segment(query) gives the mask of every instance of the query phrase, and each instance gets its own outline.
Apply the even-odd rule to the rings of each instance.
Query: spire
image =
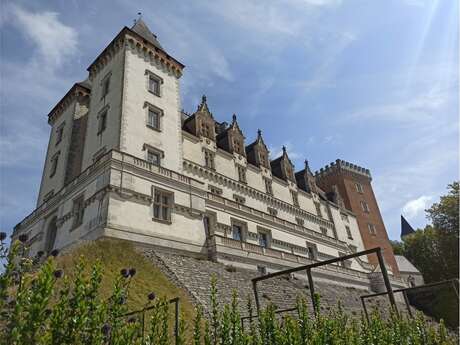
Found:
[[[283,155],[287,155],[287,150],[285,145],[282,146]]]
[[[304,162],[305,168],[305,172],[310,173],[308,174],[312,174],[311,170],[309,166],[309,163],[307,159],[306,158]]]
[[[233,114],[232,117],[232,124],[236,124],[237,120],[236,114]]]
[[[200,103],[197,108],[197,112],[203,112],[209,114],[212,118],[212,115],[210,111],[209,110],[207,103],[207,99],[205,95],[203,95]]]
[[[415,233],[415,231],[412,227],[402,215],[401,216],[401,239],[406,236]]]
[[[142,19],[142,15],[141,12],[138,12],[138,18],[135,22],[131,29],[133,31],[152,44],[156,47],[163,50],[163,49],[158,40],[157,41],[157,36],[151,32],[151,31]]]
[[[262,132],[259,128],[257,131],[257,137],[258,139],[262,139]]]

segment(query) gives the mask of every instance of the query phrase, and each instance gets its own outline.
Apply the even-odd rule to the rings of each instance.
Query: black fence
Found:
[[[458,279],[453,279],[412,287],[394,290],[393,293],[401,293],[405,303],[407,313],[410,317],[414,317],[413,311],[411,307],[418,309],[427,315],[437,320],[443,319],[449,327],[454,328],[458,327],[459,323],[459,283]],[[381,293],[369,294],[360,296],[364,312],[369,321],[369,317],[368,309],[366,301],[371,298],[386,295],[387,291]]]
[[[312,303],[315,316],[320,312],[316,302],[314,283],[312,273],[312,269],[323,266],[345,261],[354,258],[371,254],[376,254],[379,264],[386,290],[385,295],[387,293],[391,306],[397,314],[398,311],[388,274],[382,254],[381,248],[378,247],[344,256],[307,265],[297,267],[276,272],[257,277],[252,279],[253,289],[256,304],[257,314],[257,318],[260,313],[260,308],[259,293],[257,283],[261,281],[288,274],[301,271],[306,271],[308,282],[308,289],[310,293]],[[281,312],[293,309],[288,307],[288,309],[278,311]],[[250,318],[255,317],[251,315],[245,318]]]

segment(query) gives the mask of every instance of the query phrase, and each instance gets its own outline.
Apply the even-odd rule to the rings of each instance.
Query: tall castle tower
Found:
[[[399,276],[399,271],[388,236],[371,183],[372,178],[369,170],[342,160],[338,159],[315,174],[318,186],[323,189],[326,193],[336,193],[337,189],[343,200],[346,208],[352,211],[356,216],[359,228],[364,245],[366,249],[378,247],[382,248],[385,261],[390,265],[394,274]],[[377,258],[373,255],[369,255],[369,261],[374,264],[378,263]]]

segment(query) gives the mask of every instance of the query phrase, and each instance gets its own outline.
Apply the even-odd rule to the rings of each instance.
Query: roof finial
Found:
[[[262,132],[259,128],[257,131],[258,138],[260,138],[262,134]]]
[[[237,119],[236,114],[233,114],[232,117],[232,122],[235,123],[236,123]]]
[[[286,147],[284,144],[282,147],[283,154],[286,154]]]
[[[206,103],[207,100],[206,95],[202,95],[202,103]]]
[[[305,168],[306,169],[310,168],[309,167],[309,163],[307,159],[304,160]]]
[[[138,16],[137,19],[134,19],[134,24],[136,24],[142,17],[142,12],[138,12],[137,15]]]

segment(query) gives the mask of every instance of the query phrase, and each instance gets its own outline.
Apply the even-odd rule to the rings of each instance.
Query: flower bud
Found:
[[[63,270],[55,270],[54,273],[53,272],[55,278],[57,279],[62,278],[63,274],[64,274]]]
[[[128,269],[124,268],[120,270],[121,277],[122,275],[124,278],[128,278],[129,277],[129,273]]]
[[[153,301],[156,297],[156,296],[154,292],[150,292],[152,293],[149,293],[147,297],[148,297],[148,300]]]
[[[130,268],[129,270],[129,274],[132,278],[136,273],[136,269],[134,268]]]

